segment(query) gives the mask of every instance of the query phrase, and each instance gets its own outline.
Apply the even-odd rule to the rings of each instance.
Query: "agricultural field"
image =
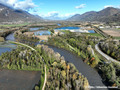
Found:
[[[120,30],[116,29],[102,29],[103,32],[111,36],[116,37],[120,37]]]

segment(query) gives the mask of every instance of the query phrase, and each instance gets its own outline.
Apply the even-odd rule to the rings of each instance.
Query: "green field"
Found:
[[[30,23],[24,23],[22,24],[10,24],[0,25],[0,26],[7,27],[15,27],[16,26],[17,27],[27,25]]]
[[[61,30],[61,32],[67,33],[71,33],[70,32],[69,30]]]
[[[95,36],[102,37],[102,35],[97,33],[82,33],[85,35]]]
[[[114,37],[115,39],[119,39],[120,41],[120,37]]]

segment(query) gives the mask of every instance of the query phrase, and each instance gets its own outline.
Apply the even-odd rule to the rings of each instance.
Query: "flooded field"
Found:
[[[39,82],[41,73],[37,71],[38,72],[34,71],[23,71],[9,70],[0,70],[0,90],[33,90],[33,89],[36,83],[37,85],[38,83]]]

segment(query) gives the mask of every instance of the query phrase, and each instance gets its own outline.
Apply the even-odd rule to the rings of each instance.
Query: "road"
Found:
[[[46,64],[45,66],[45,78],[44,83],[42,89],[43,90],[45,90],[45,87],[47,80],[46,68]]]
[[[120,64],[120,62],[116,60],[104,53],[99,49],[98,44],[96,44],[95,47],[96,50],[104,57],[108,60],[116,63]]]

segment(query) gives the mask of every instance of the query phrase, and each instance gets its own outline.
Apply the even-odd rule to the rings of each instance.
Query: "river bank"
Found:
[[[50,77],[47,77],[49,81],[51,76],[52,77],[53,77],[52,75],[55,75],[56,78],[59,83],[53,82],[52,84],[53,86],[51,87],[51,84],[49,86],[48,83],[51,83],[52,82],[47,81],[47,85],[46,89],[47,88],[50,88],[48,87],[54,88],[56,87],[53,85],[57,85],[56,84],[62,88],[85,88],[85,86],[88,87],[88,85],[89,85],[87,80],[84,76],[79,74],[72,64],[68,65],[70,64],[66,63],[64,59],[61,60],[61,55],[60,58],[56,57],[56,53],[52,52],[54,53],[51,55],[55,55],[56,59],[47,56],[50,54],[48,54],[44,57],[48,57],[48,58],[45,59],[46,63],[48,61],[50,61],[46,64],[50,67],[49,72],[51,75],[47,75]],[[40,53],[43,53],[44,56],[45,55],[47,54],[44,54],[43,52],[37,53],[39,52],[39,48],[38,50],[37,48],[38,52],[34,52],[28,49],[29,50],[23,50],[26,48],[20,48],[22,49],[18,49],[7,53],[3,55],[2,54],[1,60],[3,67],[6,68],[19,70],[43,70],[43,69],[44,68],[40,69],[41,65],[42,64],[37,64],[42,61],[41,60],[39,61],[38,55],[39,57],[40,55]],[[56,66],[53,66],[53,62],[54,64],[57,63],[53,60],[56,60],[62,64],[60,66],[59,64],[57,71],[56,69],[56,73],[50,71],[53,70],[54,70]],[[70,86],[65,83],[66,80],[71,86]],[[76,85],[76,80],[78,80],[77,84],[78,83],[81,85]],[[32,53],[36,53],[34,58],[33,55],[35,54],[32,54],[32,57],[31,54]],[[60,77],[58,77],[56,75],[56,74],[57,72]],[[3,60],[7,60],[6,59],[8,60],[7,63]],[[63,82],[64,80],[64,83],[61,85],[60,83]],[[72,77],[72,81],[70,83],[70,81]],[[42,75],[43,75],[43,71],[42,71]],[[38,60],[38,61],[37,63],[36,60]],[[49,51],[45,52],[47,53]],[[17,61],[17,62],[15,61],[16,59]],[[64,67],[62,66],[65,65]],[[63,86],[65,86],[66,84],[66,87]],[[35,61],[34,60],[35,57]],[[40,65],[40,67],[37,66],[39,66]],[[19,57],[16,57],[17,56]],[[15,62],[17,63],[14,63]],[[67,75],[64,75],[65,74]]]
[[[53,46],[49,46],[50,49],[51,47],[54,51],[60,53],[63,57],[64,55],[65,60],[68,62],[73,63],[80,72],[86,77],[87,77],[88,80],[91,86],[101,86],[105,87],[105,86],[102,81],[102,79],[96,70],[92,68],[85,63],[84,64],[83,60],[79,59],[81,58],[72,53],[66,50],[58,48]]]

